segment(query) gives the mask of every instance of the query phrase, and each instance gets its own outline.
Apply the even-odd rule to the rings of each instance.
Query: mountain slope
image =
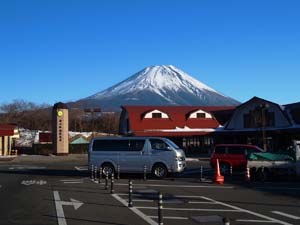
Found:
[[[215,90],[202,83],[174,66],[152,66],[144,69],[125,80],[107,89],[84,99],[78,101],[83,107],[100,107],[104,110],[120,110],[120,105],[202,105],[219,106],[236,105],[240,103],[235,100],[219,93]]]

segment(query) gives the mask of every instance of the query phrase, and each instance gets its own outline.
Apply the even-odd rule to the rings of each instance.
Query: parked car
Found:
[[[253,145],[239,144],[219,144],[217,145],[216,145],[211,155],[210,162],[211,167],[215,168],[216,164],[216,159],[220,160],[219,161],[220,170],[223,175],[229,174],[231,166],[233,170],[238,170],[245,169],[247,165],[247,155],[254,152],[263,152],[263,150],[262,149],[258,147]]]
[[[95,138],[91,140],[89,148],[88,160],[90,169],[92,165],[102,168],[104,174],[108,174],[115,173],[118,166],[121,173],[143,173],[146,166],[147,170],[147,173],[151,173],[155,178],[163,178],[172,173],[182,173],[186,166],[184,151],[177,146],[177,145],[167,138],[151,137],[109,137],[105,138]]]

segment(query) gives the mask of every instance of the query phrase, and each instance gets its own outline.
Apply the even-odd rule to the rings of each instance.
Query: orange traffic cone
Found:
[[[217,158],[216,163],[216,173],[215,171],[214,181],[212,182],[219,184],[224,184],[224,176],[223,176],[220,174],[219,161]]]
[[[246,182],[250,182],[251,181],[250,174],[250,169],[248,166],[246,169],[245,180]]]

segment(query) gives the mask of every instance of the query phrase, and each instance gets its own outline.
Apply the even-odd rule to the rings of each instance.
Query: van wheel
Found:
[[[104,163],[102,166],[102,172],[105,176],[109,176],[115,172],[114,166],[110,163]]]
[[[220,171],[221,175],[229,175],[230,173],[230,165],[227,163],[220,163]]]
[[[161,163],[157,164],[155,164],[152,169],[152,174],[155,178],[160,179],[165,178],[167,176],[168,172],[167,168],[166,167],[166,166]]]

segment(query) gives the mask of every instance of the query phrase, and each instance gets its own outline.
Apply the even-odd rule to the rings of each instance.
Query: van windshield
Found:
[[[165,140],[169,146],[170,146],[175,149],[180,149],[174,142],[168,139],[166,140]]]

